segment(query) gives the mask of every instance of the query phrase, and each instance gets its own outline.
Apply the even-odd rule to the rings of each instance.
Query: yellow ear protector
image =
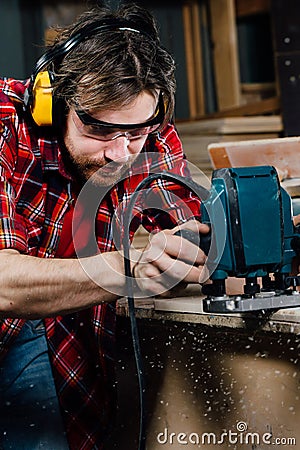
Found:
[[[52,120],[53,105],[52,104],[52,90],[49,72],[47,71],[41,71],[36,75],[33,86],[32,91],[33,100],[32,101],[32,105],[30,107],[31,114],[35,123],[40,126],[45,125],[52,125],[53,121]]]
[[[155,38],[143,30],[137,29],[135,24],[126,19],[109,19],[88,24],[65,41],[51,48],[39,58],[30,79],[29,85],[24,96],[24,102],[26,109],[30,111],[32,117],[35,123],[40,126],[57,126],[61,124],[63,105],[53,95],[53,86],[54,76],[51,70],[46,70],[49,66],[55,63],[59,65],[64,56],[70,52],[75,47],[99,31],[106,32],[117,30],[127,30],[145,35],[153,41]]]

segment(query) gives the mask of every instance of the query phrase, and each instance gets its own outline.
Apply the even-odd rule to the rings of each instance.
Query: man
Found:
[[[111,231],[114,214],[124,200],[128,200],[139,182],[156,166],[156,170],[167,170],[188,176],[181,144],[174,126],[170,123],[174,100],[174,63],[171,57],[160,45],[155,24],[150,14],[136,6],[125,6],[114,12],[102,7],[87,12],[72,25],[59,33],[55,44],[38,63],[31,80],[21,81],[2,79],[0,86],[1,118],[0,195],[0,267],[1,287],[0,308],[1,326],[0,407],[1,449],[101,449],[112,421],[113,347],[115,315],[114,300],[126,292],[123,257],[116,244],[118,236]],[[134,265],[134,273],[138,287],[143,293],[158,294],[168,289],[164,284],[172,287],[179,282],[198,282],[205,257],[201,250],[187,241],[183,247],[181,237],[173,236],[180,222],[199,216],[199,202],[184,188],[169,184],[169,190],[182,199],[187,207],[182,213],[171,205],[167,212],[168,194],[159,195],[159,207],[152,206],[136,215],[132,223],[131,236],[141,223],[150,231],[157,231]],[[39,112],[39,82],[46,97],[50,92],[53,118],[46,123],[38,117],[46,108],[43,104]],[[84,217],[84,211],[90,201],[81,195],[87,184],[91,197],[96,193],[98,201],[94,219]],[[194,220],[180,225],[201,232],[207,232],[206,225]],[[43,87],[44,72],[40,75],[40,69],[45,72],[52,85]],[[90,235],[94,235],[98,250],[89,246]]]

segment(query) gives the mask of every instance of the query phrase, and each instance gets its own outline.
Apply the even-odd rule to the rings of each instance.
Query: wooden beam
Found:
[[[197,119],[208,119],[215,118],[228,117],[247,116],[258,115],[270,113],[275,113],[280,111],[280,101],[278,96],[261,100],[257,102],[244,105],[234,108],[230,108],[214,113],[202,116],[198,116]]]
[[[199,7],[196,0],[185,1],[182,8],[185,45],[185,49],[187,70],[188,90],[190,117],[193,118],[200,114],[201,115],[205,113],[204,90],[202,64],[202,55],[201,38],[199,18]]]
[[[236,17],[243,17],[270,12],[271,4],[270,0],[236,0]]]
[[[194,57],[193,47],[193,43],[192,22],[190,12],[190,6],[188,3],[184,3],[182,8],[183,22],[184,33],[185,49],[186,62],[187,76],[188,92],[189,104],[190,118],[195,118],[197,114],[196,92],[195,87]]]
[[[239,106],[241,102],[239,66],[238,59],[237,36],[234,0],[210,0],[210,6],[212,34],[214,49],[213,53],[214,59],[215,74],[217,98],[218,102],[218,109],[221,110],[234,107]]]
[[[260,83],[242,83],[241,86],[241,91],[244,93],[261,93],[276,92],[276,83],[274,82],[262,82]]]
[[[225,163],[229,167],[255,166],[266,165],[271,165],[276,167],[281,180],[285,179],[300,178],[300,161],[298,157],[300,148],[300,137],[291,137],[289,138],[261,139],[257,140],[215,143],[209,144],[208,151],[212,162],[213,168],[223,168]],[[292,189],[295,193],[295,186],[291,186]]]
[[[191,10],[193,30],[193,36],[194,44],[193,48],[194,52],[195,83],[197,100],[197,115],[201,115],[205,114],[205,103],[204,84],[204,80],[203,71],[202,67],[204,63],[203,61],[202,48],[201,37],[200,22],[199,13],[200,15],[198,0],[194,0],[191,6]]]
[[[268,115],[270,116],[256,115],[258,116],[236,117],[229,117],[213,118],[202,120],[198,120],[182,122],[177,124],[177,128],[181,136],[188,137],[196,136],[197,137],[201,136],[234,135],[248,134],[255,135],[253,134],[277,133],[279,134],[283,129],[281,115]]]

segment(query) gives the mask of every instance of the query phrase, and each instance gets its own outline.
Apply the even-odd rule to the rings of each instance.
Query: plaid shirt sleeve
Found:
[[[13,120],[17,117],[11,105],[2,101],[0,111],[0,249],[7,248],[13,248],[21,252],[27,252],[27,237],[26,228],[21,217],[16,213],[16,193],[14,187],[10,181],[14,175],[15,169],[17,141],[16,134],[13,128]],[[10,116],[10,121],[8,122],[7,116]]]

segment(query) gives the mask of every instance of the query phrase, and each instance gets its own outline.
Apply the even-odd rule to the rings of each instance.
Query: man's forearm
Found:
[[[20,254],[13,250],[1,250],[0,255],[0,317],[39,318],[65,314],[101,303],[103,301],[111,301],[124,294],[123,258],[116,252],[102,254],[80,260],[74,259],[43,259]]]

